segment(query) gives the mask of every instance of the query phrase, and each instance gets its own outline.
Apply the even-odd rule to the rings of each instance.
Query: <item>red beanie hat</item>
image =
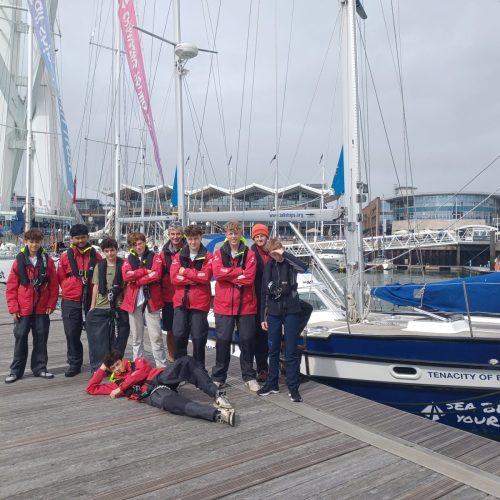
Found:
[[[267,226],[263,224],[256,224],[252,227],[251,234],[252,238],[253,238],[257,235],[263,235],[267,237],[269,237],[269,230]]]

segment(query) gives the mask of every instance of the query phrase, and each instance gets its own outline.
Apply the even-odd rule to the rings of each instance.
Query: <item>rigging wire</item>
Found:
[[[327,60],[334,35],[338,25],[340,17],[340,9],[331,32],[329,41],[325,50],[319,74],[314,87],[313,94],[311,98],[301,130],[299,137],[296,143],[296,147],[292,157],[288,171],[288,175],[284,184],[286,186],[289,182],[290,177],[295,165],[298,154],[298,152],[302,142],[312,109],[312,107],[318,93],[319,85]]]
[[[244,105],[246,80],[249,45],[250,30],[252,15],[253,0],[250,0],[250,5],[249,9],[247,30],[246,39],[246,43],[244,65],[243,81],[242,88],[242,92],[240,106],[240,112],[238,130],[238,134],[236,156],[234,179],[230,174],[232,173],[228,172],[230,181],[230,185],[229,188],[231,193],[234,189],[235,184],[236,186],[236,180],[238,172],[239,160],[240,146]]]
[[[188,83],[185,79],[184,81],[184,87],[186,91],[187,100],[190,111],[192,118],[193,126],[196,135],[196,130],[198,130],[205,149],[212,173],[214,177],[216,184],[218,184],[217,178],[215,172],[208,148],[198,116],[195,108],[193,99],[190,90]]]
[[[252,78],[250,96],[250,109],[249,113],[248,134],[246,153],[244,186],[247,187],[248,177],[249,153],[251,140],[251,131],[253,110],[254,94],[255,81],[256,67],[258,39],[259,24],[260,16],[260,8],[261,4],[260,0],[258,0],[257,6],[255,38],[254,47],[253,61]],[[246,196],[247,192],[245,188],[243,196],[243,206],[246,207]],[[242,222],[245,223],[245,212]]]
[[[368,55],[366,51],[365,40],[360,32],[360,39],[367,65],[368,71],[374,92],[384,132],[390,155],[393,168],[397,179],[397,183],[400,188],[401,185],[397,169],[394,155],[390,141],[387,128],[382,110],[380,101],[377,90],[375,84],[372,70]]]
[[[292,35],[295,9],[295,0],[293,0],[291,10],[290,25],[286,64],[283,95],[281,110],[281,114],[279,126],[279,131],[277,136],[276,153],[276,169],[278,170],[280,155],[280,149],[283,126],[284,115],[287,90],[288,78],[290,59]],[[276,90],[277,88],[277,27],[276,25]],[[276,210],[280,210],[283,197],[283,193],[276,209]],[[274,188],[278,189],[277,184]]]
[[[213,72],[213,64],[214,54],[210,54],[210,63],[205,93],[202,116],[201,120],[200,129],[200,133],[198,137],[197,145],[197,149],[195,162],[194,171],[192,178],[193,184],[196,173],[200,151],[200,141],[202,137],[202,133],[205,121],[207,108],[208,98],[210,87],[210,82]],[[208,42],[210,44],[211,42],[211,50],[215,50],[216,40],[218,29],[220,16],[220,12],[221,2],[219,2],[219,7],[215,29],[215,32],[213,32],[213,40]],[[206,33],[208,39],[208,28],[206,22],[206,18],[204,9],[203,9],[205,24]]]

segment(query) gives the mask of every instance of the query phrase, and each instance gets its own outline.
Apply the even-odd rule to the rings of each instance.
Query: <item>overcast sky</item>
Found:
[[[339,77],[339,4],[337,0],[181,0],[182,39],[210,49],[214,45],[214,28],[218,21],[215,43],[218,56],[202,53],[188,64],[187,85],[199,122],[206,106],[201,145],[198,152],[199,125],[195,130],[190,106],[185,102],[185,155],[190,157],[188,188],[208,183],[229,184],[228,162],[231,155],[236,187],[252,182],[273,185],[274,172],[269,160],[278,152],[280,186],[294,182],[321,183],[320,155],[324,155],[326,184],[331,184],[341,145],[341,93]],[[360,67],[365,127],[364,140],[369,166],[371,197],[392,195],[398,177],[402,185],[412,182],[421,191],[458,191],[500,153],[500,54],[500,0],[365,0],[364,5],[369,19],[361,22],[371,76],[367,76],[365,61]],[[86,136],[97,141],[110,140],[111,52],[101,48],[96,62],[97,48],[88,44],[93,31],[95,40],[110,46],[112,37],[111,8],[117,4],[111,0],[59,0],[58,19],[62,35],[58,54],[65,110],[73,146],[74,168],[85,187],[79,186],[79,195],[93,196],[112,185],[110,147],[81,140]],[[171,47],[141,34],[165,179],[171,185],[176,161],[173,79],[173,56]],[[173,40],[171,2],[167,0],[135,0],[138,22],[145,28]],[[130,75],[124,63],[123,141],[134,147],[140,143],[137,128],[144,126],[137,112],[137,99],[130,91]],[[469,185],[465,190],[491,192],[500,188],[500,161]],[[136,149],[125,150],[122,183],[141,184]],[[403,108],[397,74],[395,36],[398,41],[410,160],[404,151]],[[159,182],[148,139],[146,183]],[[383,124],[386,128],[397,172],[396,176]],[[93,97],[87,97],[89,81],[94,83]]]

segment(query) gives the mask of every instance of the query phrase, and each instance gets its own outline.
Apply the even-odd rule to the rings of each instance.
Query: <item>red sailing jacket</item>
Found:
[[[93,247],[89,246],[87,248],[82,254],[74,245],[61,256],[57,271],[57,277],[62,290],[62,298],[64,299],[81,302],[82,301],[83,291],[83,284],[81,278],[71,275],[72,271],[69,261],[68,252],[73,252],[78,269],[87,272],[89,266],[90,252]],[[88,274],[87,278],[89,283],[89,289],[92,289],[92,281],[93,271]],[[100,254],[96,252],[96,265],[100,262],[102,258]]]
[[[246,247],[242,242],[240,245],[240,256],[231,257],[229,244],[227,241],[215,254],[212,260],[212,265],[213,275],[216,281],[214,304],[213,308],[215,314],[228,315],[245,315],[256,314],[257,310],[257,305],[254,284],[256,272],[256,261],[254,251],[247,249],[246,259],[243,264],[241,256]],[[228,262],[229,266],[224,266],[224,259]]]
[[[177,253],[173,259],[170,272],[172,284],[175,290],[173,301],[174,308],[183,306],[189,309],[194,309],[208,312],[210,308],[211,298],[211,291],[210,282],[212,275],[212,254],[206,251],[205,247],[202,245],[194,261],[191,261],[189,254],[189,248],[186,246],[181,252]],[[186,268],[183,275],[178,274],[180,267]]]
[[[10,314],[19,313],[20,316],[30,316],[33,312],[33,307],[36,302],[35,314],[46,314],[47,308],[55,309],[58,296],[59,288],[55,267],[51,258],[46,255],[47,266],[46,273],[47,279],[37,292],[32,284],[24,285],[20,285],[19,266],[16,258],[10,272],[7,282],[6,293],[7,306]],[[39,268],[35,268],[30,262],[26,264],[27,277],[31,280],[38,277]]]
[[[145,382],[153,379],[159,373],[165,368],[152,368],[144,358],[138,357],[135,361],[133,370],[129,360],[123,359],[125,371],[121,377],[121,382],[117,383],[117,381],[102,384],[102,381],[106,374],[106,372],[100,369],[95,372],[89,381],[86,388],[87,394],[94,395],[109,395],[115,389],[120,388],[120,396],[124,396],[126,391],[136,385],[141,384],[141,390],[144,391],[148,388]],[[137,395],[133,394],[129,399],[137,399]]]
[[[174,287],[171,282],[170,270],[172,261],[175,255],[177,255],[179,251],[174,253],[170,248],[170,241],[168,241],[160,252],[160,257],[162,261],[163,271],[162,280],[161,282],[162,296],[164,303],[172,303],[175,291]],[[165,252],[167,255],[166,257]]]
[[[162,275],[162,262],[160,256],[154,254],[152,261],[151,270],[144,266],[139,267],[135,270],[133,270],[129,260],[125,259],[122,268],[122,273],[123,279],[127,284],[124,300],[121,305],[121,309],[130,313],[134,312],[137,297],[140,287],[145,285],[149,285],[149,289],[150,297],[148,302],[151,313],[152,312],[162,309],[164,303],[162,298],[162,294],[160,282]]]

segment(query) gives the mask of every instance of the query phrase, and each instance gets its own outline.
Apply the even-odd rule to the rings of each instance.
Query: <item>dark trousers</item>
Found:
[[[150,383],[154,386],[163,385],[169,388],[161,388],[155,391],[144,400],[147,404],[178,415],[186,415],[191,417],[214,421],[217,413],[216,409],[210,405],[197,403],[190,400],[177,393],[176,390],[180,382],[184,381],[192,384],[212,398],[216,398],[217,388],[202,365],[192,357],[188,356],[184,356],[179,358],[170,366],[157,375]]]
[[[172,331],[173,325],[173,318],[174,314],[173,303],[167,303],[163,306],[162,310],[161,321],[161,326],[162,330],[167,331]]]
[[[74,301],[63,299],[61,303],[61,309],[64,329],[67,345],[67,361],[70,369],[80,370],[83,363],[83,346],[81,340],[81,336],[83,325],[83,319],[82,306],[81,302]]]
[[[253,367],[253,361],[255,350],[255,315],[230,316],[226,315],[215,314],[216,338],[216,363],[212,370],[212,376],[213,380],[222,383],[226,381],[230,361],[231,351],[231,344],[235,325],[239,333],[240,359],[240,364],[242,377],[245,382],[256,378],[256,373]]]
[[[299,358],[299,352],[297,348],[297,344],[301,317],[299,313],[296,314],[288,314],[280,316],[268,315],[267,321],[268,325],[269,347],[269,370],[268,374],[267,385],[273,388],[278,388],[279,370],[279,362],[282,333],[284,331],[285,354],[286,368],[286,380],[289,391],[298,390],[299,384],[299,373],[300,369]]]
[[[48,358],[47,351],[47,343],[48,339],[50,322],[49,315],[45,314],[36,314],[29,316],[22,316],[14,323],[14,335],[15,339],[14,356],[10,368],[11,373],[16,375],[21,378],[24,373],[27,361],[28,353],[28,340],[30,329],[33,337],[33,347],[31,359],[31,370],[35,376],[41,372],[47,370],[47,362]]]
[[[205,367],[205,351],[208,335],[208,322],[207,317],[208,313],[204,311],[193,309],[187,309],[183,307],[178,307],[174,309],[173,330],[175,341],[175,360],[187,355],[187,348],[189,336],[191,336],[193,351],[193,357]]]
[[[125,351],[130,331],[128,313],[118,309],[114,313],[109,309],[103,309],[97,308],[92,310],[87,314],[86,327],[87,337],[89,348],[89,357],[91,369],[93,371],[97,370],[100,366],[105,355],[112,351],[117,351],[123,355]]]
[[[263,371],[268,371],[268,358],[269,354],[268,339],[268,332],[261,328],[260,316],[257,314],[256,318],[255,351],[255,357],[257,372]]]

